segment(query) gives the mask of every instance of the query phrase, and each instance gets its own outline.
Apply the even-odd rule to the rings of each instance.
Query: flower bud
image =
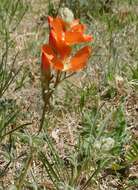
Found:
[[[74,20],[74,16],[73,13],[69,8],[65,7],[64,8],[60,8],[59,12],[59,16],[61,16],[64,21],[65,19],[65,22],[70,23]]]

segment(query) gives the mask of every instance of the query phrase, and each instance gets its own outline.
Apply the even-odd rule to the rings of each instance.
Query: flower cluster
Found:
[[[72,46],[78,44],[85,42],[89,42],[92,41],[92,36],[84,34],[86,28],[84,24],[80,24],[78,19],[74,20],[70,23],[63,20],[62,18],[58,17],[54,18],[50,16],[48,16],[48,21],[50,29],[49,39],[49,43],[48,44],[44,44],[42,48],[42,58],[41,56],[42,62],[42,69],[50,75],[51,69],[53,69],[59,71],[66,71],[75,72],[80,70],[84,68],[86,65],[91,53],[91,49],[88,45],[82,48],[74,55],[72,55]]]

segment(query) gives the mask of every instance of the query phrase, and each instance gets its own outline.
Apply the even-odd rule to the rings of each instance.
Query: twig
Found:
[[[75,72],[72,73],[64,77],[60,82],[64,81],[65,79],[69,78],[75,74],[77,73]]]
[[[80,190],[83,190],[87,189],[88,186],[92,178],[96,175],[97,175],[97,174],[101,168],[100,167],[99,165],[97,168],[92,174],[84,185]]]
[[[9,135],[15,131],[19,129],[32,124],[33,123],[27,123],[23,124],[11,130],[4,134],[1,138],[3,138],[8,135]]]

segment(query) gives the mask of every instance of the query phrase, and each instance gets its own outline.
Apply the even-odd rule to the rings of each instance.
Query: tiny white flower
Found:
[[[98,150],[100,150],[106,152],[111,150],[114,146],[115,142],[113,138],[109,137],[105,138],[105,137],[101,138],[100,140],[96,140],[95,144],[94,142],[94,147]]]
[[[114,146],[115,142],[113,138],[109,137],[107,138],[103,138],[102,141],[102,149],[106,151],[107,151],[111,150]]]

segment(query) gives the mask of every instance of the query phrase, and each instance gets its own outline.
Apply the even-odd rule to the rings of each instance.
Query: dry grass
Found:
[[[95,40],[93,44],[93,54],[89,63],[87,70],[76,75],[61,84],[57,90],[51,103],[51,112],[45,117],[48,122],[48,132],[59,153],[60,157],[64,160],[69,156],[73,154],[78,142],[78,136],[85,126],[83,123],[83,114],[88,113],[96,107],[103,105],[100,111],[101,116],[100,120],[97,124],[98,127],[109,113],[118,109],[120,105],[124,105],[126,119],[128,128],[128,143],[126,143],[124,149],[127,150],[131,145],[130,140],[138,138],[138,127],[137,123],[138,113],[138,80],[133,78],[129,66],[137,67],[138,39],[137,33],[138,21],[129,20],[129,14],[133,14],[137,15],[137,6],[128,6],[128,2],[119,6],[114,5],[113,10],[112,17],[116,19],[110,32],[108,21],[112,23],[112,19],[105,16],[107,18],[95,17],[89,16],[88,31],[94,35]],[[21,52],[18,62],[19,65],[24,64],[23,68],[15,83],[11,85],[5,95],[7,99],[12,99],[16,101],[16,105],[20,108],[21,113],[18,118],[14,127],[28,122],[32,125],[25,127],[25,132],[17,131],[11,137],[7,136],[1,144],[0,153],[0,158],[1,170],[3,170],[7,163],[5,156],[7,149],[12,140],[14,145],[11,149],[11,162],[7,169],[6,174],[0,178],[0,186],[4,189],[12,190],[12,186],[17,180],[26,160],[30,154],[31,148],[30,141],[34,138],[38,130],[40,119],[42,112],[42,106],[40,76],[40,49],[42,44],[48,41],[48,27],[46,19],[48,10],[46,0],[29,0],[30,5],[29,9],[22,21],[17,31],[14,32],[12,36],[16,44],[16,50]],[[102,171],[98,176],[100,180],[95,179],[94,183],[91,185],[90,190],[94,189],[107,190],[111,189],[114,190],[123,189],[130,177],[137,178],[137,162],[134,162],[126,178],[125,174],[122,179],[116,175],[106,171]],[[35,189],[35,187],[28,187],[32,184],[40,189],[54,189],[53,185],[49,179],[40,160],[37,159],[37,154],[34,153],[31,164],[30,170],[25,180],[25,185],[24,190]],[[45,152],[47,152],[48,147],[42,139],[43,133],[42,133],[32,146]],[[113,129],[115,125],[115,120],[108,122],[109,131]],[[24,84],[18,88],[18,83],[25,74]],[[82,183],[88,178],[82,175]],[[115,27],[116,22],[119,24]],[[107,175],[106,179],[103,175]],[[31,140],[28,140],[28,135]]]

